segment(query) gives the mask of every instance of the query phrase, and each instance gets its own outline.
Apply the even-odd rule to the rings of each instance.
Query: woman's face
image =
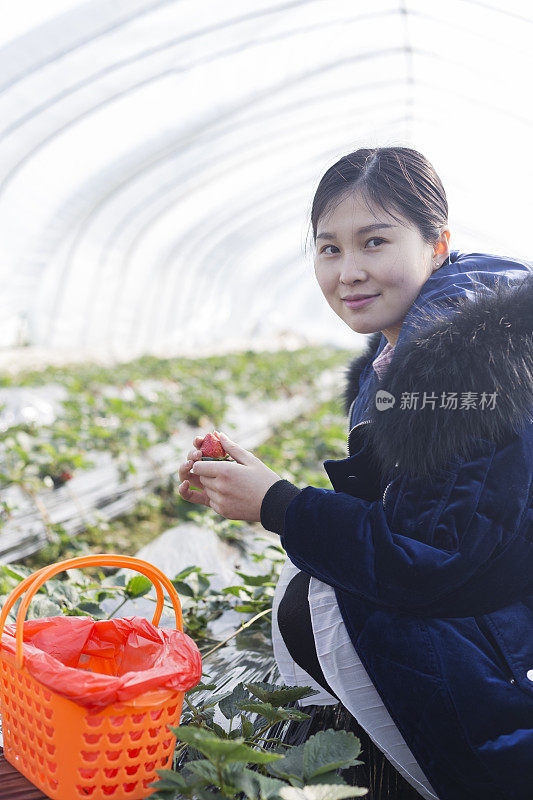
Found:
[[[434,247],[423,240],[418,229],[394,210],[395,215],[402,219],[401,224],[384,211],[363,200],[358,193],[352,193],[318,221],[314,266],[317,280],[328,303],[336,314],[356,333],[370,333],[381,330],[391,344],[395,346],[403,320],[425,282],[436,268],[433,259]],[[350,306],[344,298],[359,294],[376,296],[362,304]],[[441,253],[438,260],[439,266],[445,259],[447,253]]]

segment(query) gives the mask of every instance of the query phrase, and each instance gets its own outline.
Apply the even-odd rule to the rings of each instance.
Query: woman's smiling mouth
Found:
[[[370,303],[380,295],[376,294],[377,295],[365,296],[361,296],[361,298],[356,300],[343,299],[343,303],[350,308],[355,309],[368,305]]]

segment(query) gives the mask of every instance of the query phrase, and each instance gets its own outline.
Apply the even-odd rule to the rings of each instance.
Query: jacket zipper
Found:
[[[350,436],[353,430],[359,426],[362,425],[371,423],[370,419],[366,420],[363,420],[352,427],[349,432],[347,440],[347,448],[349,457],[351,455],[349,447],[349,442]]]
[[[385,488],[384,493],[383,491],[382,501],[383,509],[385,512],[385,500],[387,492],[392,482],[392,480]]]
[[[347,441],[348,455],[351,456],[349,445],[349,441],[352,431],[356,428],[361,425],[368,424],[373,420],[367,419],[361,421],[351,428],[349,432]],[[391,485],[392,481],[385,487],[382,497],[382,502],[384,510],[385,508],[385,500],[388,489]],[[353,402],[352,405],[353,408]],[[351,412],[350,415],[351,417]]]

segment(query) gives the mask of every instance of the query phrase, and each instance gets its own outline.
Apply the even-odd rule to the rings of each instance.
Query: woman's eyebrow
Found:
[[[399,227],[396,225],[381,223],[374,223],[369,225],[359,228],[357,232],[359,234],[365,233],[373,231],[380,229]],[[337,239],[335,233],[324,232],[317,235],[316,239]]]

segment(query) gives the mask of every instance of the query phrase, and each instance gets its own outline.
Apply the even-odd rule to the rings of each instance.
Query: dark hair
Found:
[[[361,148],[343,157],[327,170],[321,179],[313,199],[311,214],[311,223],[313,234],[313,243],[316,243],[318,221],[323,214],[332,211],[334,206],[356,190],[360,191],[365,202],[372,201],[400,223],[393,211],[398,212],[417,226],[423,239],[430,244],[435,244],[447,222],[448,206],[445,191],[441,181],[432,165],[420,152],[406,147]]]

